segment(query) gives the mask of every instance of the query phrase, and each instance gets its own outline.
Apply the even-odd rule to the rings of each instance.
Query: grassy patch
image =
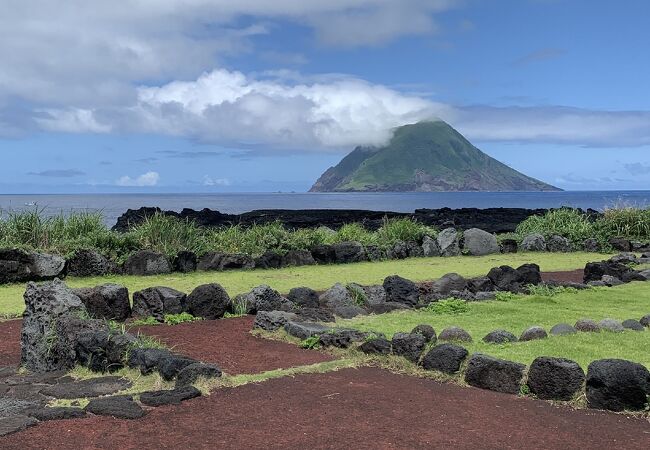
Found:
[[[258,285],[267,284],[282,293],[287,293],[292,287],[307,286],[317,290],[324,290],[337,283],[381,284],[386,276],[396,274],[415,281],[420,281],[438,278],[446,273],[456,272],[466,276],[475,276],[484,275],[493,267],[505,264],[515,266],[531,262],[539,264],[543,271],[554,271],[571,270],[584,267],[587,262],[607,259],[604,254],[576,252],[578,253],[532,253],[500,254],[477,257],[425,258],[324,266],[309,266],[272,270],[262,270],[219,272],[197,272],[186,274],[177,273],[147,277],[117,275],[113,276],[82,278],[69,278],[65,281],[72,287],[90,287],[105,283],[117,283],[125,286],[132,292],[153,286],[167,286],[187,293],[200,284],[216,282],[221,284],[231,296],[249,291]],[[24,306],[23,300],[24,284],[0,285],[0,314],[11,315],[22,314]]]
[[[481,352],[502,358],[529,364],[538,356],[553,356],[569,358],[576,361],[584,368],[594,360],[604,358],[620,358],[632,360],[650,367],[650,331],[639,332],[627,331],[620,333],[582,333],[566,336],[552,336],[542,340],[498,345],[481,343],[482,336],[496,329],[505,329],[518,335],[530,326],[539,325],[548,331],[554,325],[561,322],[572,324],[580,318],[591,318],[598,321],[604,318],[623,320],[631,318],[637,319],[650,312],[650,285],[636,282],[614,288],[600,288],[576,292],[566,291],[551,295],[512,296],[508,301],[476,302],[466,303],[470,310],[462,312],[435,313],[427,310],[409,311],[399,311],[387,314],[366,316],[348,320],[338,320],[337,325],[368,331],[384,332],[389,338],[396,332],[409,331],[419,324],[430,324],[439,332],[449,326],[459,326],[465,329],[472,335],[474,342],[466,346],[470,352]]]

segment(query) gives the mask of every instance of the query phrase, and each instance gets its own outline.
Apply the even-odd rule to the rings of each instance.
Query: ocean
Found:
[[[425,193],[259,193],[169,194],[78,194],[56,195],[52,194],[34,195],[0,195],[0,212],[38,209],[48,216],[77,211],[101,211],[108,226],[114,225],[117,218],[129,208],[134,209],[144,206],[159,207],[165,210],[179,211],[184,208],[200,209],[207,208],[233,214],[259,209],[358,209],[403,212],[411,212],[418,208],[509,207],[532,208],[554,208],[564,206],[601,210],[608,207],[622,205],[640,207],[650,207],[650,191],[567,191],[563,192],[447,192]]]

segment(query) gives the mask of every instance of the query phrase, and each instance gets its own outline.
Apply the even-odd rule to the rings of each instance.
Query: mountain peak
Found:
[[[553,191],[559,189],[523,174],[511,168],[482,152],[451,126],[442,120],[418,122],[396,128],[389,143],[380,148],[357,147],[336,166],[328,169],[311,188],[312,192],[380,191],[415,192],[452,191]]]

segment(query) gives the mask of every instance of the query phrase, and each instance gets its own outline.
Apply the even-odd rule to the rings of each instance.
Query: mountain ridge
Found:
[[[523,174],[482,152],[457,131],[443,121],[429,121],[397,127],[389,143],[382,147],[357,147],[338,164],[326,170],[311,188],[309,192],[425,192],[448,191],[560,191],[556,187]]]

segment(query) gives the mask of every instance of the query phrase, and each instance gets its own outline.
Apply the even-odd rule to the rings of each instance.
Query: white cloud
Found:
[[[160,176],[157,172],[151,171],[134,178],[125,175],[120,178],[114,183],[119,186],[135,186],[139,187],[156,186],[160,180]]]
[[[203,180],[203,185],[206,186],[229,186],[231,185],[231,181],[229,179],[225,178],[219,178],[215,179],[211,177],[208,175],[204,175]]]

